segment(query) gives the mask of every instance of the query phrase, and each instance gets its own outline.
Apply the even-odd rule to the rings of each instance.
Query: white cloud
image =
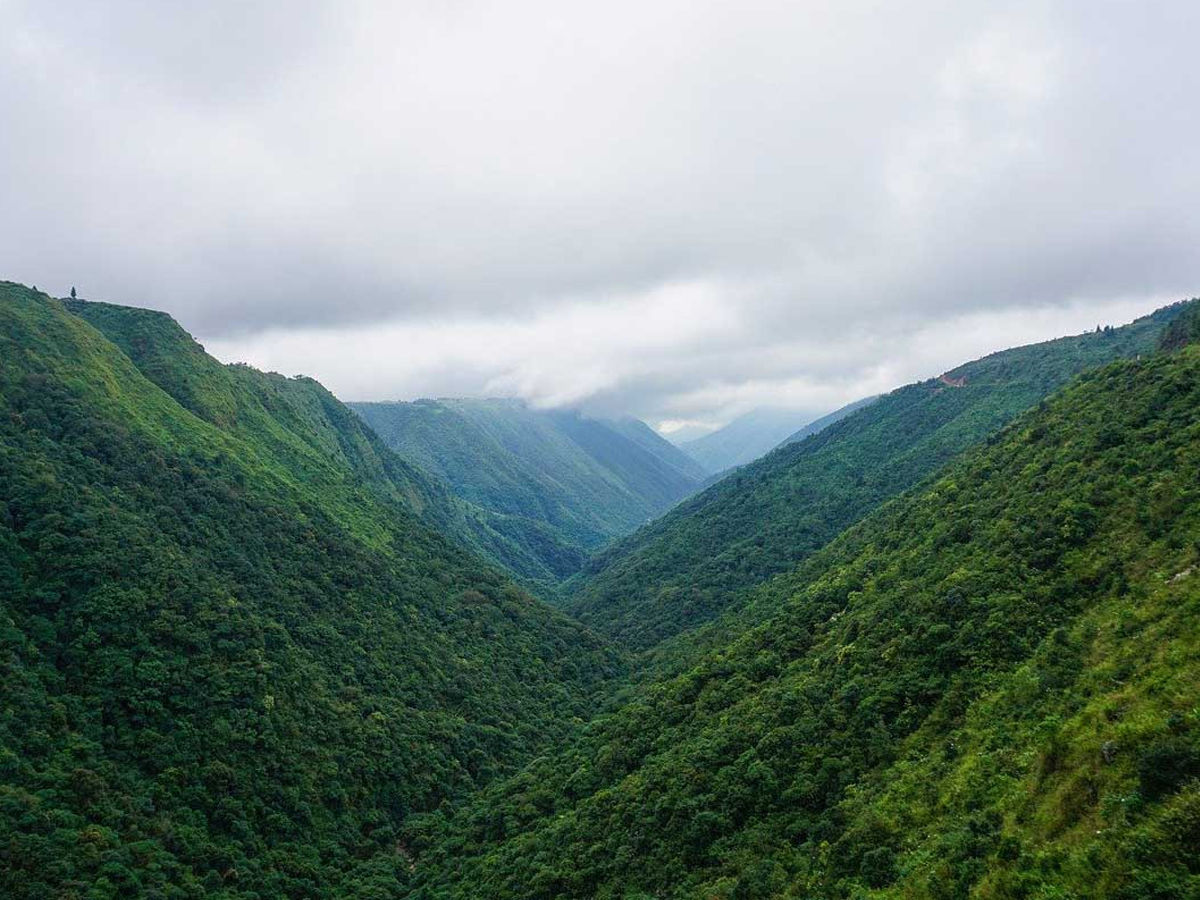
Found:
[[[1065,321],[1084,299],[1105,310],[1130,297],[1179,297],[1196,292],[1197,119],[1200,72],[1191,62],[1200,6],[1186,2],[875,3],[864,0],[735,3],[671,0],[575,5],[536,0],[509,3],[253,2],[171,3],[0,0],[0,197],[0,276],[168,310],[213,347],[288,371],[311,370],[348,397],[512,391],[542,403],[582,403],[669,420],[711,422],[762,398],[823,405],[926,364],[920,339],[947,321],[1021,323],[1035,310]],[[944,336],[959,358],[974,352],[969,330]]]
[[[443,395],[462,390],[490,395],[523,397],[543,406],[579,404],[606,393],[620,392],[641,377],[651,377],[665,357],[703,353],[707,345],[729,338],[738,328],[735,309],[710,283],[668,284],[643,294],[564,302],[522,320],[492,320],[476,317],[398,321],[340,328],[272,330],[249,337],[206,341],[207,349],[226,361],[245,361],[262,368],[313,375],[343,397],[360,400]],[[301,360],[303,372],[294,371]]]
[[[938,374],[987,353],[1109,324],[1122,324],[1170,300],[1144,297],[1081,301],[1066,305],[974,312],[906,323],[903,319],[883,319],[833,338],[822,332],[790,341],[745,334],[738,324],[738,304],[727,299],[717,284],[674,284],[644,295],[562,305],[520,321],[493,321],[471,317],[338,328],[276,330],[245,338],[207,342],[208,349],[224,361],[244,361],[264,369],[315,376],[341,397],[356,400],[402,399],[459,394],[521,397],[541,406],[581,405],[608,414],[631,412],[645,418],[665,433],[706,431],[757,406],[782,406],[810,412],[814,418],[849,402]],[[723,359],[724,373],[713,363]]]

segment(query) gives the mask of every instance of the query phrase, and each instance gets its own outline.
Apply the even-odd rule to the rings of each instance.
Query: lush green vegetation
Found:
[[[547,584],[577,565],[581,551],[631,523],[630,497],[662,507],[698,475],[640,423],[540,413],[489,401],[392,404],[374,410],[408,462],[317,383],[215,362],[165,314],[62,300],[0,282],[0,895],[18,898],[220,897],[507,898],[1200,898],[1200,304],[1177,305],[1125,327],[997,354],[897,392],[737,473],[609,552],[575,597],[581,615],[634,647],[656,647],[630,682],[619,653],[581,625],[532,598],[483,557]]]
[[[674,444],[664,438],[642,420],[628,416],[615,419],[604,420],[606,425],[639,445],[672,467],[682,472],[692,481],[702,481],[710,475],[706,469],[690,456]]]
[[[409,836],[417,858],[412,896],[424,898],[739,898],[800,897],[1200,898],[1200,484],[1200,345],[1115,365],[1088,374],[947,467],[931,482],[883,506],[791,572],[758,589],[747,610],[720,623],[729,640],[679,675],[640,687],[622,708],[591,723],[568,748],[489,788],[462,810],[443,810],[414,824]],[[975,414],[1000,415],[1003,404]],[[986,366],[967,370],[983,381]]]
[[[805,440],[784,445],[764,458],[737,471],[599,555],[565,587],[565,609],[585,623],[635,649],[644,649],[710,620],[743,600],[747,591],[771,576],[788,570],[886,500],[921,481],[971,445],[988,436],[1080,372],[1118,358],[1152,352],[1163,329],[1184,307],[1176,304],[1126,326],[997,353],[950,371],[945,378],[966,380],[959,388],[936,378],[896,390]]]
[[[615,537],[627,534],[693,491],[705,476],[697,464],[638,420],[604,421],[570,411],[533,409],[518,400],[450,400],[350,404],[398,455],[445,480],[457,496],[489,514],[496,530],[533,550],[544,572],[519,567],[520,574],[560,579],[578,571],[589,553]],[[545,535],[540,546],[525,539],[526,534]]]
[[[7,897],[395,897],[411,865],[398,832],[407,817],[475,788],[522,762],[590,715],[603,682],[619,672],[618,659],[587,632],[524,593],[478,557],[431,530],[430,521],[465,527],[461,511],[439,486],[386,450],[361,422],[315,383],[216,364],[165,315],[98,304],[65,304],[10,283],[0,283],[0,894]]]
[[[66,301],[71,311],[97,327],[131,358],[147,378],[164,389],[192,413],[218,426],[267,443],[293,466],[310,467],[332,461],[390,499],[403,499],[436,528],[492,560],[528,584],[552,583],[579,568],[585,552],[544,521],[510,512],[498,504],[476,504],[458,496],[431,472],[440,472],[436,455],[412,454],[422,463],[436,462],[428,469],[416,467],[408,460],[387,451],[379,437],[314,380],[261,373],[244,366],[226,367],[209,357],[169,316],[159,312],[92,302]],[[483,458],[476,461],[486,470]]]

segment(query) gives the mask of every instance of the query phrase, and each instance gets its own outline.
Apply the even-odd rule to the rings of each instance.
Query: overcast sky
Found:
[[[1200,3],[1145,0],[1070,2],[611,2],[220,2],[0,0],[0,277],[85,296],[169,310],[219,358],[317,377],[346,400],[494,393],[641,416],[657,426],[720,422],[757,404],[792,405],[816,413],[939,371],[990,350],[1127,320],[1164,302],[1200,293],[1200,67],[1196,62]]]

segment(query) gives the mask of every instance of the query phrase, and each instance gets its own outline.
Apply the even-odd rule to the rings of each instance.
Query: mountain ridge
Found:
[[[67,304],[11,283],[0,283],[0,673],[5,687],[5,716],[0,718],[0,893],[17,898],[83,895],[315,896],[398,892],[408,866],[395,852],[396,831],[405,819],[507,771],[587,717],[623,664],[601,640],[520,589],[491,564],[430,525],[439,495],[315,382],[223,366],[194,348],[171,318],[113,306]]]
[[[956,459],[934,477],[875,510],[763,590],[746,629],[730,609],[729,636],[680,672],[640,685],[566,745],[465,804],[413,822],[417,862],[411,896],[423,900],[607,897],[878,898],[973,896],[1193,897],[1200,891],[1195,855],[1200,775],[1200,631],[1200,496],[1193,479],[1200,461],[1200,345],[1115,363],[1085,373]]]
[[[572,410],[539,410],[515,399],[450,398],[435,400],[353,403],[349,405],[395,451],[446,482],[459,497],[486,511],[547,529],[574,556],[554,571],[559,578],[574,573],[584,561],[585,554],[630,531],[682,499],[698,485],[702,474],[692,461],[638,420],[612,421],[592,418]]]
[[[748,463],[766,453],[815,418],[811,413],[784,407],[763,406],[751,410],[736,417],[722,427],[700,437],[680,442],[679,447],[704,467],[710,475],[726,471]]]
[[[582,624],[530,595],[518,582],[550,584],[583,553],[565,529],[602,528],[552,506],[554,487],[582,486],[665,507],[698,473],[643,423],[465,399],[410,404],[426,458],[395,453],[362,417],[313,380],[218,363],[166,313],[48,296],[0,281],[0,835],[0,893],[22,900],[45,896],[405,897],[411,900],[696,897],[732,898],[1095,897],[1106,900],[1200,896],[1200,575],[1200,301],[1174,303],[1128,325],[998,352],[872,400],[739,470],[603,551],[559,599],[584,604]],[[555,478],[524,464],[536,447],[585,455]]]
[[[808,437],[821,431],[840,420],[877,400],[879,395],[873,395],[850,403],[830,413],[816,419],[789,435],[782,441],[771,449],[774,450],[792,443],[796,443]]]
[[[1189,306],[1175,303],[1124,326],[1001,351],[962,365],[944,374],[969,379],[963,389],[947,389],[936,377],[898,388],[806,439],[783,446],[694,495],[651,524],[605,549],[564,586],[562,605],[572,615],[633,650],[645,650],[716,617],[756,584],[793,566],[874,507],[916,483],[1086,369],[1120,358],[1152,352],[1163,329]]]

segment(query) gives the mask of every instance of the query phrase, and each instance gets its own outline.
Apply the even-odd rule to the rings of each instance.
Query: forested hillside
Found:
[[[900,388],[814,435],[783,446],[756,463],[744,467],[602,553],[567,585],[565,608],[582,621],[631,648],[642,649],[708,621],[744,597],[746,591],[774,574],[786,571],[889,498],[918,483],[968,447],[994,432],[1078,373],[1111,360],[1151,352],[1165,326],[1186,307],[1178,303],[1128,325],[996,353],[926,381]]]
[[[0,895],[33,897],[586,898],[1200,898],[1200,390],[1200,304],[1176,304],[1127,326],[1000,353],[891,394],[739,471],[604,554],[591,576],[571,582],[579,614],[629,647],[669,650],[630,680],[617,649],[511,582],[498,566],[550,584],[639,503],[667,506],[699,473],[637,421],[608,422],[484,400],[379,405],[406,460],[317,382],[219,364],[164,313],[51,297],[0,282]]]
[[[65,304],[12,283],[0,283],[0,856],[0,893],[7,897],[393,897],[409,871],[408,851],[396,836],[406,817],[479,786],[545,747],[590,713],[602,682],[620,671],[617,658],[584,630],[535,600],[428,523],[459,514],[437,486],[398,459],[318,384],[216,364],[165,315],[98,304]]]
[[[766,407],[752,410],[735,418],[722,427],[703,436],[682,442],[678,445],[710,473],[718,473],[752,461],[770,450],[788,435],[804,425],[810,417],[794,409]]]
[[[887,504],[752,597],[766,619],[744,631],[735,614],[721,624],[730,639],[682,674],[638,689],[623,708],[590,724],[572,745],[490,788],[464,809],[415,821],[410,837],[417,859],[411,896],[423,898],[756,898],[789,897],[1188,898],[1200,896],[1200,426],[1200,345],[1092,371],[944,469],[934,481]],[[1185,341],[1189,327],[1171,329],[1170,347]],[[978,365],[963,372],[982,381],[988,369]]]
[[[173,319],[160,312],[97,302],[66,300],[68,309],[101,331],[127,354],[144,376],[165,390],[193,414],[223,429],[265,444],[299,470],[324,469],[331,460],[354,478],[390,499],[405,502],[431,525],[530,582],[553,581],[578,569],[583,552],[539,521],[495,511],[454,496],[445,483],[387,449],[377,435],[318,383],[308,378],[288,378],[242,366],[225,366],[207,355]]]
[[[701,482],[711,474],[693,458],[641,420],[630,416],[624,416],[619,418],[602,420],[611,428],[638,444],[673,468],[683,473],[694,481]]]
[[[559,578],[579,570],[588,552],[640,526],[694,490],[706,474],[691,459],[636,420],[604,421],[569,410],[536,410],[515,399],[450,399],[409,402],[355,403],[350,405],[395,452],[443,479],[459,497],[496,517],[497,529],[549,534],[544,567]]]

